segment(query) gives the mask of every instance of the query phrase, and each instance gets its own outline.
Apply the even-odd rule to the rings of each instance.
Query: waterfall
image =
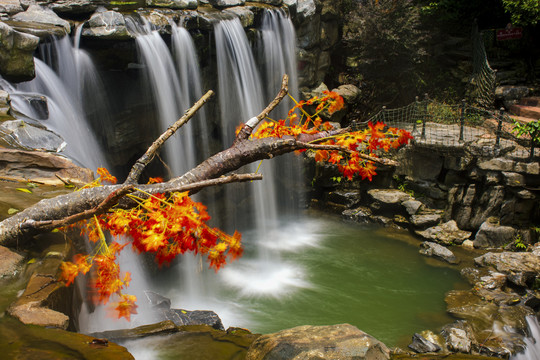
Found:
[[[98,79],[96,71],[87,53],[72,46],[69,38],[65,37],[42,46],[41,51],[44,61],[34,58],[36,75],[33,80],[19,84],[12,89],[12,106],[20,112],[32,118],[36,116],[33,109],[27,105],[19,94],[32,93],[47,96],[49,115],[49,119],[41,123],[62,137],[67,143],[64,153],[80,165],[87,167],[93,170],[108,166],[100,145],[89,124],[86,108],[102,109],[106,102],[99,97],[103,92]],[[106,122],[107,113],[106,109],[98,114],[102,120]],[[92,106],[93,102],[101,106]],[[89,101],[92,97],[95,102]]]
[[[528,316],[526,319],[530,336],[531,337],[525,337],[524,340],[526,347],[525,351],[521,353],[515,355],[511,357],[511,360],[536,360],[540,359],[540,325],[537,318],[534,316]]]

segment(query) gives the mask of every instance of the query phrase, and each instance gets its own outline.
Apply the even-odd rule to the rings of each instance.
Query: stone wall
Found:
[[[526,246],[536,242],[539,236],[537,229],[540,225],[540,166],[537,158],[532,161],[512,157],[511,153],[506,155],[482,156],[476,153],[474,145],[458,151],[441,146],[423,147],[416,145],[410,145],[398,151],[396,158],[400,165],[396,168],[379,168],[372,184],[366,181],[338,182],[331,180],[340,175],[331,167],[319,168],[314,178],[316,190],[316,202],[330,207],[357,221],[378,222],[383,224],[410,228],[420,236],[438,240],[432,237],[441,232],[440,226],[452,221],[452,228],[468,235],[445,243],[461,243],[469,238],[477,248],[491,248],[512,247],[518,240]],[[393,202],[379,199],[373,190],[393,188],[400,194],[391,196],[397,199]],[[435,227],[432,231],[425,232],[427,227]]]

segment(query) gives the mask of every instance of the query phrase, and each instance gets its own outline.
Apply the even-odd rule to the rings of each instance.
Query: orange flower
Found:
[[[136,310],[138,306],[135,303],[137,299],[134,295],[123,294],[120,296],[121,300],[113,305],[116,305],[115,309],[117,312],[118,319],[125,317],[129,322],[132,314],[137,314]]]
[[[117,180],[117,178],[111,175],[107,169],[105,168],[98,168],[97,171],[98,174],[101,182],[108,182],[112,184],[116,184]]]

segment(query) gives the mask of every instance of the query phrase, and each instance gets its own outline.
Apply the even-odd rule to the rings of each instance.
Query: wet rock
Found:
[[[60,27],[64,30],[65,34],[69,34],[71,32],[71,28],[69,22],[59,17],[55,12],[50,9],[46,8],[36,5],[30,5],[26,11],[17,14],[13,16],[13,20],[26,22],[43,24],[57,26],[55,27]]]
[[[258,3],[262,3],[271,5],[278,6],[285,2],[282,1],[284,0],[249,0],[252,2]]]
[[[47,97],[42,95],[34,94],[21,94],[15,93],[10,95],[10,101],[13,105],[11,111],[12,115],[18,118],[25,118],[33,120],[46,120],[49,118],[48,101]],[[27,108],[29,113],[25,113]],[[25,111],[21,110],[24,109]]]
[[[102,0],[20,0],[24,8],[31,6],[40,5],[51,9],[55,12],[63,15],[64,16],[78,16],[93,13],[98,7],[106,5],[106,1]]]
[[[116,40],[130,39],[134,36],[128,32],[126,25],[124,16],[118,12],[112,11],[105,11],[93,14],[91,18],[86,22],[82,32],[82,36]]]
[[[316,0],[297,0],[297,16],[299,21],[302,22],[312,17],[316,14],[317,10]]]
[[[413,215],[410,217],[410,221],[415,227],[420,228],[426,228],[439,224],[443,217],[439,214],[428,214],[430,213],[426,214]]]
[[[102,338],[114,341],[121,341],[140,338],[157,335],[166,335],[178,332],[179,330],[178,326],[176,326],[174,322],[170,320],[166,320],[158,323],[146,325],[128,329],[113,330],[93,333],[89,335],[96,338]]]
[[[372,213],[371,209],[361,206],[354,209],[350,209],[342,211],[342,216],[344,219],[354,221],[360,223],[371,223]]]
[[[5,13],[11,15],[24,11],[21,5],[19,0],[3,0],[0,4],[0,13]]]
[[[209,0],[208,3],[213,6],[216,7],[220,8],[236,6],[240,6],[245,4],[245,0]]]
[[[409,215],[415,215],[421,209],[423,205],[420,201],[414,200],[407,200],[402,203],[402,204]]]
[[[473,322],[478,329],[492,329],[493,320],[497,318],[498,308],[496,304],[485,301],[476,295],[469,291],[461,290],[452,290],[446,294],[445,301],[447,304],[447,312],[455,317]]]
[[[423,255],[435,257],[439,258],[451,264],[455,264],[459,263],[459,262],[455,255],[450,250],[445,247],[435,243],[426,241],[421,244],[422,249],[418,252]]]
[[[450,221],[434,227],[429,228],[423,231],[415,231],[415,233],[422,237],[426,239],[431,240],[447,245],[456,244],[460,244],[471,236],[471,232],[460,230],[454,220]]]
[[[426,339],[421,335],[417,333],[415,333],[412,338],[412,343],[408,345],[409,348],[418,353],[428,353],[437,352],[441,350],[440,346],[431,342]]]
[[[329,326],[301,326],[271,334],[261,335],[250,347],[246,356],[246,360],[269,359],[331,359],[349,360],[376,359],[381,360],[390,358],[390,351],[383,343],[348,323]]]
[[[171,300],[157,293],[150,291],[145,291],[146,298],[152,306],[153,314],[156,321],[163,321],[168,320],[173,322],[176,326],[195,325],[207,325],[219,330],[224,330],[224,328],[220,318],[214,311],[198,310],[193,311],[181,309],[170,309]]]
[[[373,189],[368,191],[368,193],[373,199],[373,200],[384,204],[393,205],[399,204],[404,201],[410,199],[409,195],[399,190],[393,189]]]
[[[22,33],[13,29],[13,28],[0,21],[0,73],[7,79],[13,81],[18,81],[29,80],[33,78],[35,73],[33,58],[33,54],[39,42],[39,38],[32,35]]]
[[[240,19],[240,21],[243,27],[246,28],[253,25],[255,16],[253,12],[248,9],[244,7],[233,7],[223,10],[224,13],[229,13],[233,14]]]
[[[511,227],[507,226],[500,226],[497,220],[498,219],[490,218],[482,224],[474,239],[474,246],[477,248],[498,248],[503,247],[513,241],[517,233],[517,230]]]
[[[479,282],[482,275],[481,271],[479,269],[470,267],[466,267],[461,270],[460,273],[467,281],[470,285],[474,285],[478,282]]]
[[[34,181],[40,183],[52,185],[65,185],[60,179],[75,184],[87,184],[93,180],[93,175],[91,170],[79,167],[69,160],[63,157],[50,153],[39,151],[28,151],[0,148],[0,177],[20,181]]]
[[[481,266],[492,266],[499,272],[506,274],[508,280],[517,285],[522,286],[527,286],[540,272],[540,258],[538,255],[531,253],[520,253],[510,252],[494,253],[490,252],[474,259],[476,265]]]
[[[344,84],[346,85],[342,85],[335,89],[332,90],[337,93],[341,96],[343,97],[345,103],[350,104],[352,104],[356,102],[359,98],[361,94],[361,90],[356,86],[351,84]]]
[[[506,283],[506,275],[502,274],[503,273],[494,272],[490,271],[489,275],[480,277],[479,282],[481,283],[478,285],[484,288],[493,290],[494,289],[499,289],[503,287]]]
[[[455,352],[470,353],[472,346],[472,342],[468,334],[465,330],[453,327],[448,327],[442,330],[446,340],[446,344],[449,350]]]
[[[10,277],[16,274],[19,270],[19,266],[23,260],[23,256],[20,255],[12,251],[5,247],[0,246],[0,278],[6,277]]]
[[[472,249],[470,250],[474,249],[474,242],[470,240],[465,240],[461,245],[462,247],[468,249]]]
[[[360,201],[360,194],[361,194],[359,190],[338,190],[330,192],[326,195],[326,201],[328,201],[336,204],[343,205],[349,208],[357,205]]]
[[[157,7],[175,9],[197,9],[198,4],[198,0],[146,0],[146,5],[149,7]]]
[[[22,120],[4,121],[0,123],[0,144],[7,144],[9,147],[24,150],[38,150],[55,152],[60,151],[65,145],[64,140],[57,134],[49,130],[44,127],[26,123]]]
[[[0,348],[9,350],[3,353],[3,358],[26,360],[43,359],[89,359],[112,360],[133,360],[133,357],[125,348],[114,343],[101,344],[94,342],[95,339],[89,336],[59,329],[49,329],[37,326],[26,326],[15,319],[5,316],[0,324]]]

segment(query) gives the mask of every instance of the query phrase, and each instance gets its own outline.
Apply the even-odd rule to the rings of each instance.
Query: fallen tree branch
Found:
[[[50,231],[56,228],[70,225],[82,220],[90,218],[94,216],[98,216],[108,211],[112,207],[118,203],[118,201],[126,195],[135,191],[134,185],[128,185],[112,191],[106,199],[101,202],[98,206],[64,218],[56,220],[49,220],[37,221],[30,219],[21,223],[20,228],[23,230],[28,228],[32,228],[36,230]]]
[[[242,128],[236,137],[233,143],[233,147],[237,142],[248,139],[252,132],[255,127],[279,104],[288,93],[288,75],[283,75],[281,87],[278,93],[274,99],[260,114],[253,118],[248,121]]]
[[[44,199],[32,206],[0,222],[0,245],[13,247],[19,244],[23,244],[25,240],[36,234],[49,231],[57,227],[73,223],[94,216],[96,210],[104,212],[115,204],[123,208],[128,208],[134,206],[133,202],[123,198],[129,193],[128,189],[138,190],[130,184],[126,185],[109,185],[100,187],[88,188],[68,194],[62,195],[49,199]],[[233,174],[228,176],[224,176],[192,182],[178,183],[165,183],[146,185],[139,185],[136,187],[146,193],[155,194],[160,193],[189,191],[193,193],[206,187],[237,182],[244,182],[263,179],[262,174]],[[143,198],[147,195],[133,191],[139,197]]]
[[[141,174],[144,169],[153,159],[156,153],[163,145],[176,131],[190,120],[196,113],[215,93],[210,89],[206,94],[201,97],[192,107],[185,112],[183,116],[172,125],[157,139],[153,143],[147,150],[143,156],[136,161],[124,183],[127,184],[136,184],[138,181]]]

